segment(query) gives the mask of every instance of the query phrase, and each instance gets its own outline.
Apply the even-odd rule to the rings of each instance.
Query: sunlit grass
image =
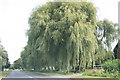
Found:
[[[104,78],[106,77],[101,77],[89,76],[76,76],[71,78]]]
[[[87,76],[93,78],[95,77],[96,79],[96,77],[99,78],[99,77],[102,78],[102,77],[105,78],[118,78],[118,72],[111,73],[105,72],[103,71],[105,70],[99,69],[89,69],[84,72],[83,73],[85,74],[81,75],[84,77],[85,76],[86,77]],[[80,77],[81,77],[81,76],[77,76]]]
[[[111,78],[110,80],[114,80],[117,78],[118,78],[118,73],[117,72],[115,73],[104,73],[104,70],[102,69],[87,69],[83,72],[77,73],[70,72],[70,73],[55,71],[36,71],[38,72],[32,71],[26,71],[24,72],[29,72],[36,73],[42,75],[53,76],[58,75],[62,75],[60,76],[65,75],[79,74],[83,73],[83,75],[79,76],[75,76],[70,78],[107,78],[107,79],[108,80],[108,78]],[[114,77],[115,79],[114,79],[113,79]],[[103,79],[103,80],[104,80],[105,79]]]
[[[53,75],[51,76],[56,75],[70,75],[75,73],[72,72],[68,73],[64,72],[54,71],[26,71],[24,72],[29,72],[36,73],[42,75],[50,76]]]

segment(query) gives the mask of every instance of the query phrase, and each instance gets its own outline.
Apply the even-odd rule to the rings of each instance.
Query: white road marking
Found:
[[[30,76],[28,76],[30,75],[24,74],[30,78],[34,78]]]
[[[24,74],[30,78],[34,78],[30,76],[28,76],[30,75]]]

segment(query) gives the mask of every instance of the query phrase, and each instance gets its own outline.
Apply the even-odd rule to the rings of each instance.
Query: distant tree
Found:
[[[118,40],[118,25],[117,24],[110,21],[106,19],[102,21],[99,21],[97,24],[98,28],[97,26],[97,37],[99,44],[102,44],[108,51],[112,49],[111,44],[116,40]]]
[[[7,51],[5,51],[3,46],[1,45],[1,41],[0,44],[0,70],[1,68],[3,72],[4,68],[9,68],[10,66],[9,60],[8,57]]]
[[[31,58],[30,60],[30,56],[29,58],[30,54],[28,50],[27,45],[21,53],[22,68],[24,69],[28,69],[31,68],[30,63],[31,63],[33,62],[30,62],[35,60]],[[30,49],[29,48],[29,50],[30,50]],[[31,64],[31,65],[32,65],[33,64]]]
[[[10,67],[10,69],[14,69],[14,64],[11,64]]]
[[[112,45],[111,45],[113,42],[118,40],[118,25],[117,24],[110,21],[106,19],[102,21],[98,21],[97,24],[96,35],[99,47],[98,48],[96,52],[96,57],[95,55],[96,63],[96,64],[100,64],[108,60],[109,59],[113,59],[114,58],[114,54],[112,50]]]
[[[19,60],[18,58],[15,62],[14,60],[14,64],[12,65],[14,65],[14,69],[21,69],[22,67],[22,62],[20,57]]]

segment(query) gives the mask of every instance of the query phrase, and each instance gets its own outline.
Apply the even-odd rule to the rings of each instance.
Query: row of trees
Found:
[[[22,69],[22,61],[20,57],[19,59],[15,60],[11,67],[13,69]]]
[[[6,68],[9,68],[10,66],[10,62],[9,61],[7,52],[1,44],[1,40],[0,42],[0,71],[3,71],[5,67]]]
[[[48,3],[37,8],[33,10],[33,12],[30,18],[29,17],[29,22],[30,28],[27,33],[28,37],[28,41],[27,44],[24,49],[21,53],[21,59],[20,57],[22,68],[27,69],[41,70],[44,69],[64,71],[65,70],[69,72],[71,68],[75,71],[77,70],[76,69],[80,71],[87,68],[92,68],[96,64],[100,64],[109,59],[113,59],[113,53],[111,50],[111,43],[115,40],[117,39],[117,25],[107,20],[99,21],[96,18],[96,9],[91,2],[48,2]]]

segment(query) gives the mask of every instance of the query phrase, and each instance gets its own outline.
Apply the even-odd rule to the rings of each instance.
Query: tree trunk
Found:
[[[2,65],[2,71],[4,71],[4,67]]]
[[[76,70],[74,65],[73,70],[74,68],[74,73],[76,73]]]

